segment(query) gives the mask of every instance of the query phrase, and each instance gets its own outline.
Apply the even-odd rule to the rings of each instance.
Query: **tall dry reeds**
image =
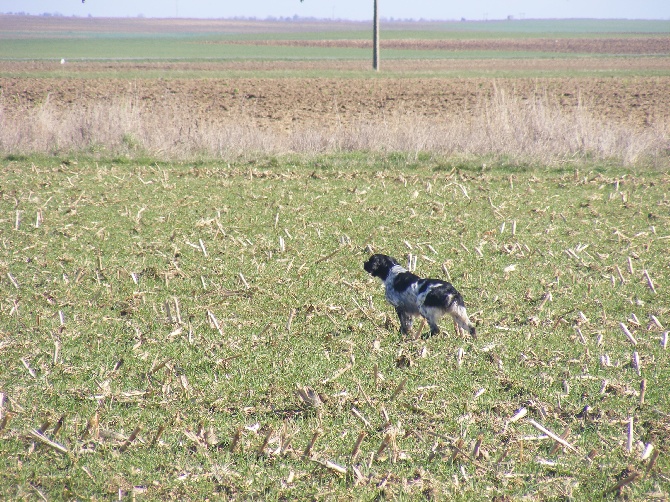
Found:
[[[426,152],[459,156],[499,156],[529,162],[550,163],[566,159],[616,160],[628,166],[652,159],[666,164],[670,147],[670,127],[666,124],[655,124],[643,129],[636,129],[624,124],[607,122],[591,114],[584,104],[567,110],[545,98],[525,100],[505,90],[495,88],[492,97],[482,101],[473,109],[456,116],[429,117],[408,111],[341,123],[335,120],[298,124],[288,130],[256,127],[252,117],[239,116],[234,120],[194,118],[180,108],[164,105],[157,109],[130,98],[120,98],[116,101],[63,108],[51,105],[48,101],[22,114],[9,115],[0,101],[0,151],[5,154],[58,153],[67,152],[109,155],[148,155],[165,159],[186,159],[196,157],[225,158],[292,153],[316,154],[344,151],[397,152],[415,153]]]

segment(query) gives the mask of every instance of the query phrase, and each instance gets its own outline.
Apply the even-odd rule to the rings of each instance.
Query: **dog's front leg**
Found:
[[[406,311],[399,307],[396,307],[396,311],[399,318],[401,328],[401,332],[404,336],[410,334],[413,323],[413,316],[407,313]]]

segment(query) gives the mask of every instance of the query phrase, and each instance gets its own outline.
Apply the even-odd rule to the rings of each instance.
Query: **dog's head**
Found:
[[[379,278],[383,281],[386,279],[391,269],[399,263],[393,258],[389,256],[381,254],[373,254],[364,264],[365,271],[375,277]]]

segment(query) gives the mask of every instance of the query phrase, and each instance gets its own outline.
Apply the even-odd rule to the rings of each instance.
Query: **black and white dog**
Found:
[[[431,335],[438,334],[440,330],[438,324],[439,320],[447,313],[454,319],[457,326],[466,331],[475,338],[477,330],[468,317],[462,296],[450,283],[437,279],[423,279],[405,269],[392,257],[381,254],[374,254],[364,264],[365,271],[382,280],[385,286],[385,292],[387,301],[394,306],[400,321],[401,331],[404,335],[409,334],[415,317],[421,315],[427,320],[431,330]]]

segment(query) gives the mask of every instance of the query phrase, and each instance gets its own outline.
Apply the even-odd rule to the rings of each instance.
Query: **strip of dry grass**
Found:
[[[507,90],[495,88],[490,98],[481,101],[464,116],[427,117],[408,110],[346,122],[326,121],[321,125],[297,125],[287,130],[255,127],[254,109],[247,110],[247,116],[234,121],[194,119],[185,108],[164,103],[160,106],[139,99],[121,96],[113,101],[64,107],[54,106],[48,101],[19,116],[0,113],[0,150],[7,154],[72,153],[137,156],[148,155],[163,159],[185,159],[198,157],[231,159],[251,155],[318,154],[348,151],[431,153],[452,156],[489,156],[510,158],[526,162],[551,164],[569,159],[612,160],[628,165],[651,162],[659,166],[667,165],[670,128],[664,123],[656,123],[644,129],[633,129],[629,125],[606,122],[591,114],[585,106],[579,105],[571,109],[560,108],[546,97],[528,101]]]

